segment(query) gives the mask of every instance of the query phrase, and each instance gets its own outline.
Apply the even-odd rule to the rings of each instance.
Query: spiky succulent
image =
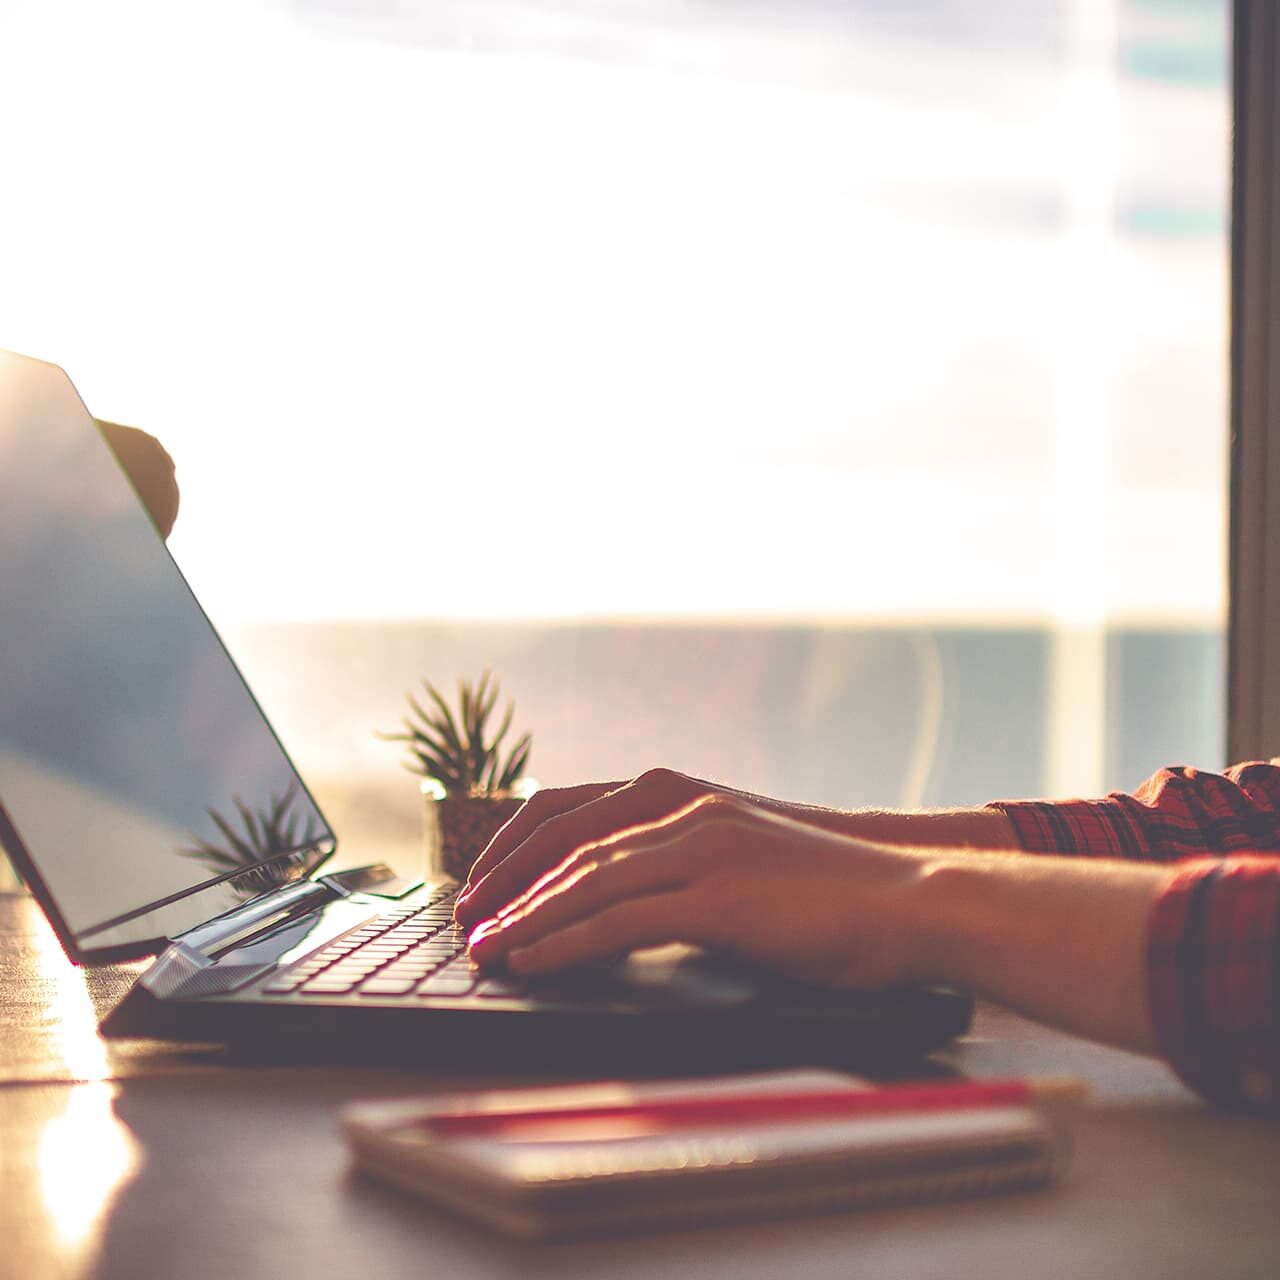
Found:
[[[499,684],[487,668],[476,683],[459,678],[456,714],[435,686],[423,679],[424,700],[407,693],[411,714],[403,718],[404,732],[379,735],[388,740],[403,742],[406,748],[405,765],[411,772],[439,781],[450,793],[468,795],[508,792],[523,776],[531,749],[531,734],[525,733],[506,751],[503,746],[514,715],[514,703],[509,701],[496,730],[489,729],[499,696]]]

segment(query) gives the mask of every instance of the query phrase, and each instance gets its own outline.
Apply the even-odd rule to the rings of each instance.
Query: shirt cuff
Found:
[[[1116,799],[1078,800],[1059,802],[1025,801],[998,801],[986,806],[1004,814],[1011,824],[1021,847],[1026,852],[1088,857],[1150,859],[1151,851],[1142,828]]]
[[[1161,1051],[1184,1082],[1201,1094],[1225,1105],[1274,1110],[1280,1107],[1280,939],[1280,858],[1227,858],[1184,861],[1157,900],[1148,925],[1146,959],[1148,1009]]]

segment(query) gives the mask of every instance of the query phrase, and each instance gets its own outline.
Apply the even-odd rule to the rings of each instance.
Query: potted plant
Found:
[[[537,788],[525,775],[532,739],[527,732],[507,748],[506,741],[514,714],[514,704],[509,701],[495,730],[492,726],[499,695],[499,683],[487,668],[476,683],[459,678],[456,708],[451,708],[437,688],[423,679],[424,698],[405,695],[411,712],[403,718],[404,731],[379,736],[405,744],[404,766],[419,777],[424,803],[424,826],[428,872],[465,880],[472,864],[496,832]]]

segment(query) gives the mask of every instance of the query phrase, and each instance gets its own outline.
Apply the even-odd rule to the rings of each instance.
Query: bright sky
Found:
[[[871,69],[911,54],[900,86],[877,75],[732,77],[652,58],[627,65],[376,40],[359,23],[307,23],[307,7],[238,0],[198,7],[150,0],[9,0],[0,16],[0,104],[7,197],[0,211],[0,345],[63,364],[96,414],[154,430],[177,457],[186,500],[174,549],[215,618],[676,616],[1218,619],[1223,603],[1225,250],[1220,242],[1119,238],[1111,210],[1131,192],[1224,199],[1227,105],[1221,92],[1115,83],[1114,29],[1102,18],[1081,28],[1068,74],[1007,50],[859,49]],[[1161,442],[1154,469],[1141,445]]]

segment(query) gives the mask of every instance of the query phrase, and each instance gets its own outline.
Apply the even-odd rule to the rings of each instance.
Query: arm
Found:
[[[943,984],[990,998],[1051,1024],[1123,1047],[1154,1053],[1157,1040],[1146,1013],[1144,939],[1152,906],[1176,873],[1165,868],[1111,862],[1091,863],[867,843],[751,805],[737,796],[710,796],[695,802],[660,822],[633,827],[575,851],[472,934],[472,954],[481,966],[506,966],[521,974],[540,974],[640,947],[681,940],[721,948],[803,979],[841,986],[876,988],[904,983]]]
[[[548,797],[545,823],[531,801],[487,849],[457,914],[472,930],[476,962],[534,975],[639,947],[680,940],[727,949],[801,978],[839,985],[874,987],[903,982],[947,984],[1002,1003],[1044,1022],[1126,1048],[1163,1054],[1193,1088],[1227,1103],[1276,1106],[1280,1091],[1280,857],[1238,856],[1164,864],[1114,858],[1028,858],[982,849],[976,839],[923,847],[866,840],[848,831],[869,818],[892,832],[929,830],[965,837],[974,834],[964,815],[846,815],[801,809],[684,779],[696,798],[651,821],[642,814],[652,796],[638,784],[574,788]],[[1039,805],[1039,820],[1056,830],[1055,806]],[[669,784],[679,776],[655,770],[649,781]]]
[[[627,825],[658,820],[699,798],[715,795],[740,798],[759,808],[832,832],[872,842],[976,850],[1023,850],[1028,852],[1166,862],[1213,853],[1260,852],[1280,854],[1280,768],[1276,763],[1239,764],[1221,775],[1185,768],[1162,769],[1131,795],[1115,793],[1097,801],[998,802],[981,809],[956,809],[925,812],[847,811],[791,803],[753,795],[663,769],[653,769],[631,780],[540,791],[498,836],[473,867],[457,914],[462,924],[475,924],[493,912],[556,862],[566,849],[609,835]]]
[[[1160,1043],[1146,1001],[1146,941],[1149,918],[1173,876],[1168,869],[1110,861],[1084,864],[1062,859],[980,858],[949,859],[938,865],[925,888],[931,920],[918,944],[923,977],[998,1003],[1048,1025],[1122,1048],[1154,1055]]]

